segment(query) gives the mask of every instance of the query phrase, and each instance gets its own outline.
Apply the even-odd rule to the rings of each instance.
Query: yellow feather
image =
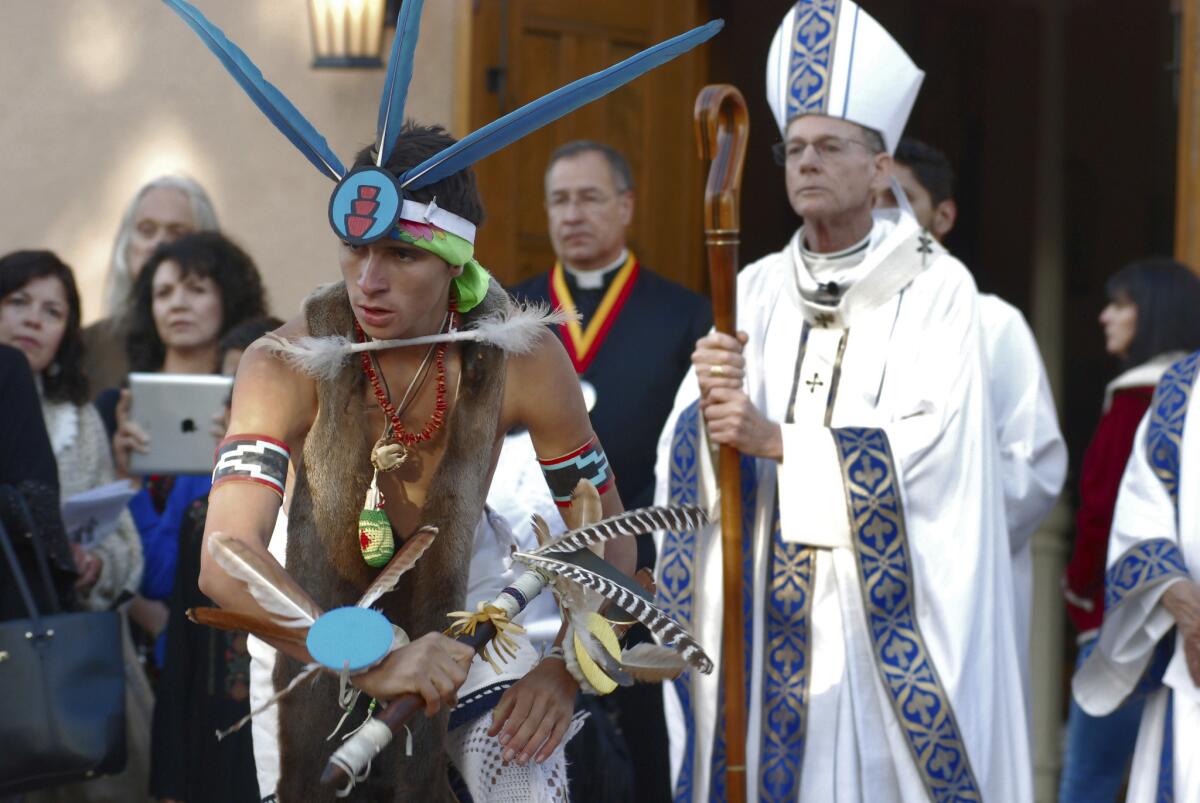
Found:
[[[609,694],[619,685],[603,671],[587,652],[578,634],[574,634],[573,640],[576,658],[582,673],[599,694]],[[620,646],[617,637],[605,619],[594,611],[585,616],[587,631],[598,640],[611,657],[619,661],[621,654]]]

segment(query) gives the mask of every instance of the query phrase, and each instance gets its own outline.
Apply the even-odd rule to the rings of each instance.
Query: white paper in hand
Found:
[[[88,549],[103,540],[115,530],[118,518],[137,491],[126,481],[119,481],[97,487],[65,499],[63,503],[63,522],[70,540]]]

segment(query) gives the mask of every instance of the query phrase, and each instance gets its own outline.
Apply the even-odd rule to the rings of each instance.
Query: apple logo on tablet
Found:
[[[181,424],[181,428],[182,432],[187,433],[196,432],[196,426],[192,418],[184,418]]]

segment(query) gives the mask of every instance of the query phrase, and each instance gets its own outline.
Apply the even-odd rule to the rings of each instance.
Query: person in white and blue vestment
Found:
[[[1146,696],[1127,791],[1128,803],[1200,800],[1200,676],[1200,543],[1200,499],[1194,474],[1200,467],[1200,417],[1189,414],[1200,363],[1200,351],[1174,364],[1160,379],[1152,402],[1137,431],[1134,448],[1121,481],[1108,548],[1103,626],[1072,681],[1074,698],[1087,713],[1098,717],[1114,710],[1131,695]]]
[[[775,37],[767,67],[768,97],[784,140],[777,149],[790,202],[805,224],[784,248],[741,270],[737,301],[739,338],[714,333],[699,341],[658,453],[659,500],[714,505],[712,444],[731,444],[743,453],[744,531],[744,633],[722,633],[722,554],[717,529],[663,534],[657,581],[661,602],[705,644],[743,639],[747,685],[747,798],[759,801],[1032,801],[1031,762],[1016,645],[1011,560],[976,292],[970,273],[904,210],[872,210],[873,197],[889,182],[891,159],[924,76],[882,27],[849,0],[802,0],[789,11]],[[726,796],[720,670],[706,677],[691,673],[664,687],[676,801],[724,800]]]

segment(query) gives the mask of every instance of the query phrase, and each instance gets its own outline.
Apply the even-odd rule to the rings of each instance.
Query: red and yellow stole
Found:
[[[575,319],[559,326],[565,347],[578,374],[583,374],[594,359],[626,302],[640,271],[640,266],[633,253],[629,252],[626,261],[618,270],[594,315],[585,328]],[[566,281],[565,271],[560,263],[556,263],[550,276],[550,299],[553,306],[573,315],[577,310]]]

